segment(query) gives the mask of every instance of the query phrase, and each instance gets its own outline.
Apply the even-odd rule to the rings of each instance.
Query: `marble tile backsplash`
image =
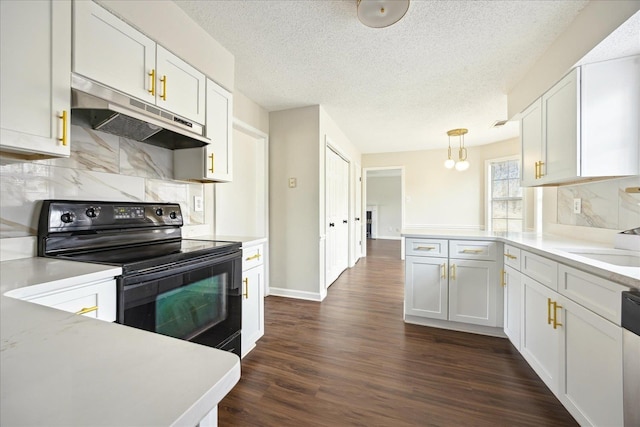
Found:
[[[576,185],[558,187],[558,223],[566,225],[572,225],[621,230],[631,229],[640,226],[640,194],[626,193],[624,188],[640,186],[640,177],[634,177],[600,181]],[[573,210],[575,198],[581,199],[581,214],[576,214]]]
[[[205,212],[194,212],[191,208],[192,197],[204,195],[203,184],[173,181],[173,151],[108,134],[71,125],[71,156],[67,158],[30,161],[0,158],[0,238],[32,236],[37,234],[37,224],[41,200],[49,199],[164,202],[179,202],[185,218],[185,225],[205,224]]]

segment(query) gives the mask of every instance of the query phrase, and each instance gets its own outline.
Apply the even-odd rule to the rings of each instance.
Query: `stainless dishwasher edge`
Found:
[[[640,290],[628,291],[622,293],[622,310],[621,323],[623,330],[623,391],[624,427],[636,427],[640,426]]]

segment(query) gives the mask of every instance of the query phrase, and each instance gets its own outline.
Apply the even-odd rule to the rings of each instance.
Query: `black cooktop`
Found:
[[[126,247],[120,247],[108,249],[61,254],[57,254],[53,257],[71,260],[121,266],[124,274],[141,271],[147,269],[173,265],[178,262],[189,260],[196,260],[201,257],[220,256],[240,250],[241,243],[237,242],[215,241],[195,240],[184,239],[176,241]]]

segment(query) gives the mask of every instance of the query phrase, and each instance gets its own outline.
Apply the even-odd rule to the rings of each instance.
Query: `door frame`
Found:
[[[264,252],[264,298],[270,294],[269,267],[269,259],[270,255],[269,248],[269,138],[268,134],[256,128],[241,120],[233,117],[233,129],[252,137],[259,141],[262,140],[264,163],[264,181],[262,187],[263,197],[264,197],[262,210],[264,221],[263,225],[264,233],[264,237],[268,240]]]
[[[401,230],[404,229],[405,223],[405,205],[406,201],[405,192],[405,166],[386,166],[384,167],[367,167],[362,170],[363,179],[362,200],[362,211],[366,213],[367,199],[368,199],[367,195],[368,171],[390,170],[400,170],[401,182],[401,200],[400,204],[401,214]],[[401,236],[401,259],[404,260],[405,256],[404,240],[405,240],[404,236]],[[362,250],[362,257],[367,256],[367,250],[366,245],[363,245]],[[363,221],[361,225],[363,226],[363,235],[366,235],[366,221]]]

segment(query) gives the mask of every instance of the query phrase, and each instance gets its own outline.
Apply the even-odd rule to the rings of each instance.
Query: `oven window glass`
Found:
[[[207,326],[212,327],[227,318],[225,299],[227,274],[211,277],[205,278],[198,281],[164,293],[158,296],[156,300],[155,321],[156,329],[158,333],[178,338],[184,338]]]

